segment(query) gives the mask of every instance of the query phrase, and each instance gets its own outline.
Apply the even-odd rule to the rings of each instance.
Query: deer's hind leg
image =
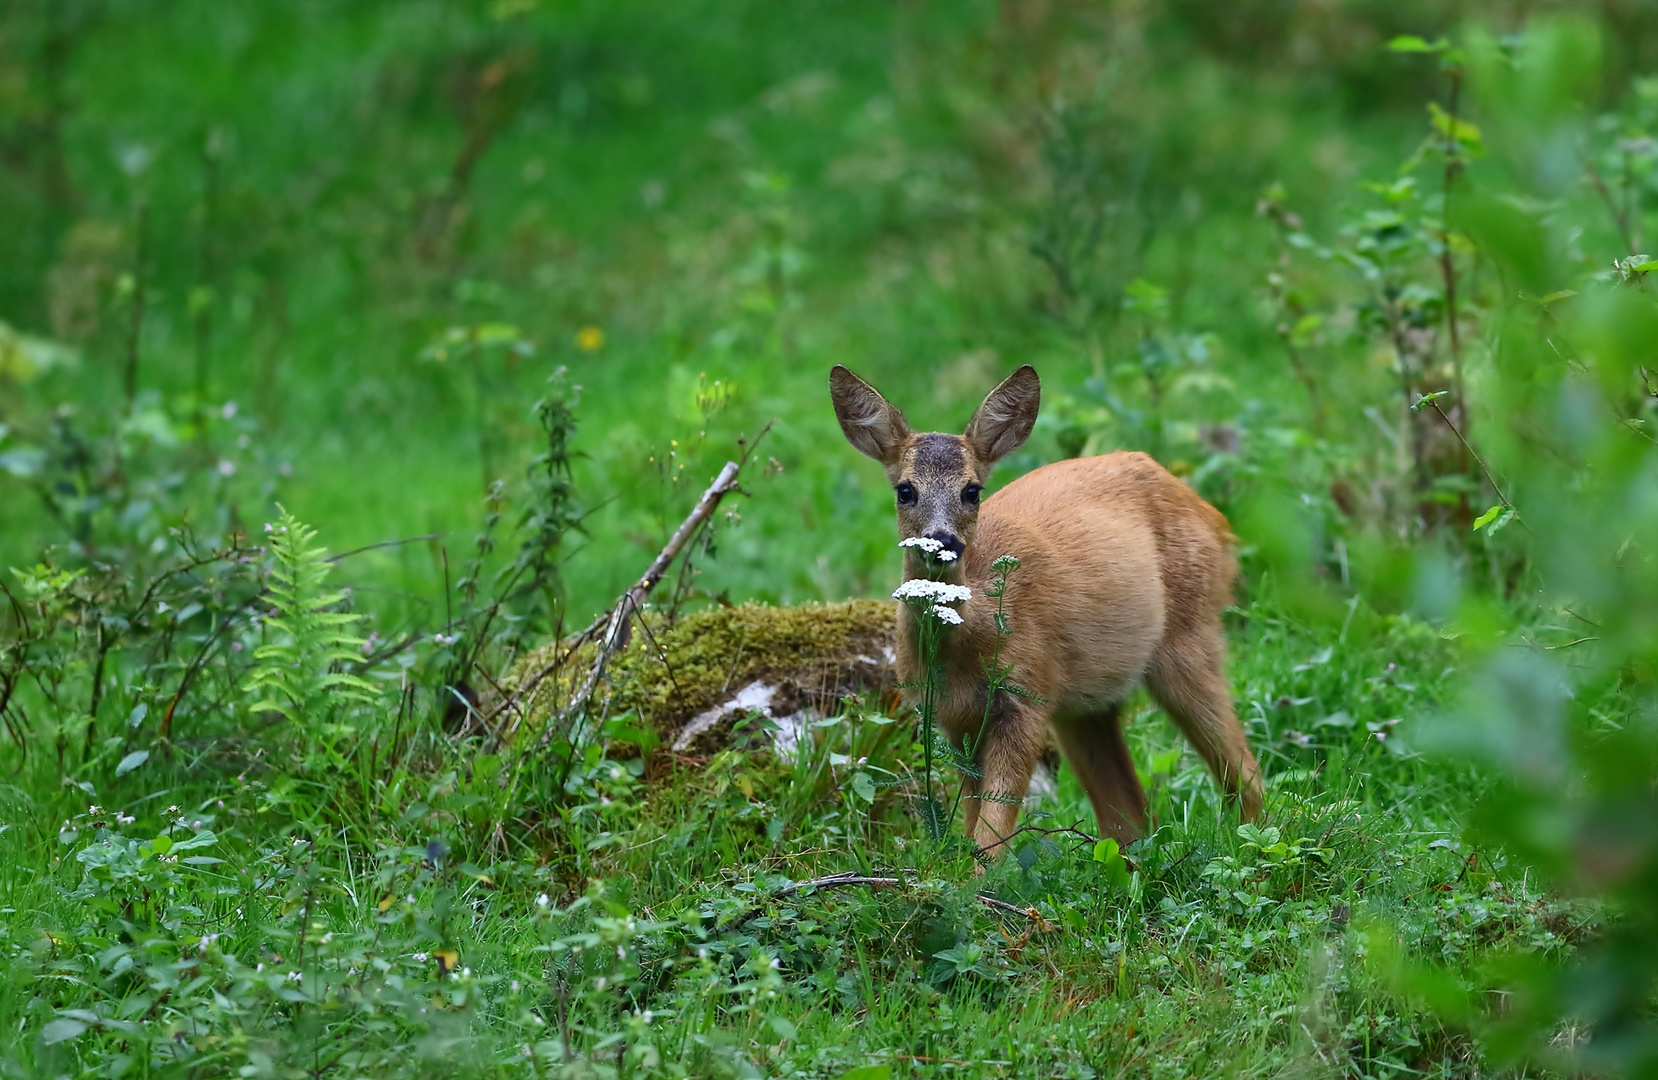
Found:
[[[1121,846],[1143,835],[1146,822],[1146,798],[1133,764],[1121,722],[1120,702],[1101,712],[1053,719],[1053,728],[1065,757],[1087,792],[1096,814],[1101,836],[1115,838]]]
[[[1235,714],[1224,669],[1226,649],[1219,619],[1168,636],[1159,647],[1145,676],[1148,689],[1206,763],[1227,795],[1240,801],[1243,819],[1252,821],[1261,811],[1263,797],[1260,771]]]

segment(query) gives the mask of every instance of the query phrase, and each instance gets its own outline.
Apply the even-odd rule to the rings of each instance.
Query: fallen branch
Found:
[[[494,720],[509,708],[515,709],[517,716],[502,737],[507,738],[514,734],[524,716],[521,710],[516,710],[516,705],[519,700],[531,694],[547,676],[560,669],[579,648],[591,639],[605,621],[606,614],[602,614],[585,628],[567,641],[555,643],[553,659],[539,669],[528,680],[522,680],[512,692],[484,718],[484,727],[490,730]]]
[[[725,495],[736,489],[740,463],[728,461],[685,520],[681,524],[637,583],[624,593],[610,612],[607,627],[600,641],[597,654],[582,685],[563,711],[564,719],[577,719],[583,715],[598,685],[610,656],[626,643],[631,619],[640,609],[646,597],[690,539],[711,516]],[[543,749],[549,745],[554,732],[560,725],[549,723],[539,744]]]
[[[905,874],[914,879],[918,872],[908,869],[901,869],[891,873],[900,876],[866,875],[856,871],[841,872],[793,883],[779,888],[768,896],[768,900],[778,900],[804,891],[852,886],[862,886],[877,890],[906,884]],[[976,893],[974,897],[988,908],[1021,916],[1045,928],[1053,928],[1035,907],[1022,908],[984,893]],[[755,906],[721,929],[732,930],[741,927],[763,912],[763,907]]]

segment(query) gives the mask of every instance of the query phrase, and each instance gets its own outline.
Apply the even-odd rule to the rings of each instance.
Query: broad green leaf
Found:
[[[890,1080],[892,1073],[891,1066],[883,1064],[873,1064],[856,1067],[842,1074],[839,1080]]]
[[[1431,54],[1442,52],[1447,48],[1447,42],[1443,37],[1431,43],[1416,35],[1400,35],[1391,40],[1387,46],[1390,51],[1401,53],[1408,53]]]
[[[189,837],[172,841],[171,850],[175,852],[204,848],[213,845],[217,840],[216,836],[212,831],[204,829]]]
[[[146,749],[130,752],[116,766],[115,773],[117,777],[123,776],[135,770],[146,762],[150,755],[150,751]]]
[[[1428,106],[1432,125],[1436,133],[1442,138],[1455,141],[1471,154],[1483,154],[1483,144],[1481,131],[1477,126],[1459,117],[1453,117],[1436,103],[1430,102]]]
[[[872,777],[866,772],[860,771],[854,774],[851,784],[854,793],[867,803],[873,803],[876,795],[876,786]]]
[[[49,1046],[68,1041],[78,1037],[85,1032],[87,1025],[79,1020],[71,1018],[59,1018],[45,1025],[41,1032],[42,1041]]]
[[[1506,509],[1500,504],[1494,504],[1473,522],[1473,531],[1478,531],[1490,524]]]

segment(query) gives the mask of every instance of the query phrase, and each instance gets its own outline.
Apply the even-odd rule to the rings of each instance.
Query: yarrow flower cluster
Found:
[[[954,562],[958,556],[954,551],[946,550],[940,542],[927,537],[910,537],[901,541],[899,547],[904,548],[913,547],[941,562]]]
[[[932,614],[943,622],[950,625],[961,625],[963,621],[962,617],[955,609],[940,605],[933,605]]]
[[[892,594],[895,599],[904,600],[930,601],[937,605],[945,605],[963,602],[971,598],[972,592],[971,587],[921,578],[904,581]]]

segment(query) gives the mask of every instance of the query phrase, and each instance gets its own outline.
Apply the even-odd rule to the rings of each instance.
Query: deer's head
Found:
[[[1021,446],[1032,430],[1040,405],[1040,383],[1034,367],[1025,364],[990,392],[960,435],[912,432],[901,412],[867,383],[839,364],[831,370],[829,382],[834,408],[843,432],[856,449],[883,464],[894,490],[901,539],[926,538],[939,544],[941,549],[959,557],[972,542],[977,523],[981,490],[995,463]]]

